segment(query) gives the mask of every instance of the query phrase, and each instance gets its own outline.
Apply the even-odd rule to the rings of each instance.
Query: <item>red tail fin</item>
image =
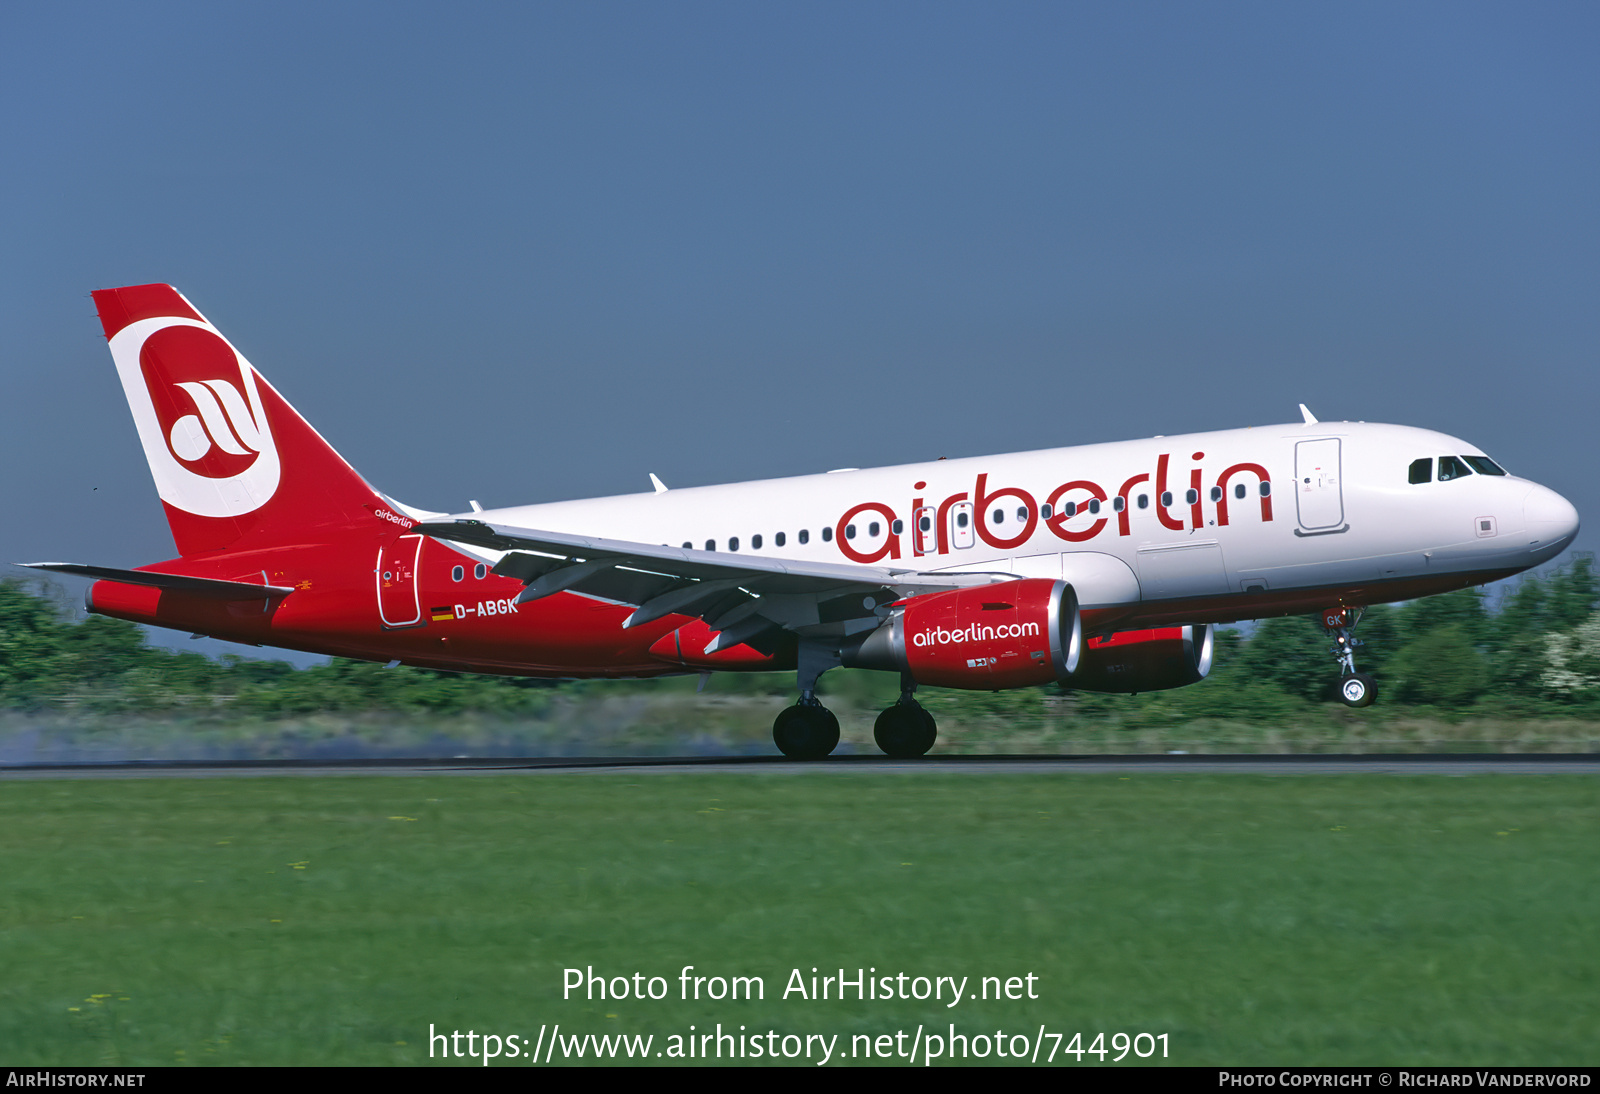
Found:
[[[157,284],[96,291],[93,295],[178,551],[182,556],[307,541],[338,527],[369,525],[380,512],[402,524],[410,521],[388,511],[390,507],[255,370],[173,287]]]

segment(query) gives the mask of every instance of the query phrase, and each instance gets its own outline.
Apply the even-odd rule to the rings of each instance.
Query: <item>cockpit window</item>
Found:
[[[1433,462],[1432,458],[1424,458],[1413,461],[1409,467],[1409,484],[1420,484],[1432,482],[1432,468]]]
[[[1454,456],[1440,456],[1438,463],[1438,479],[1442,482],[1472,474],[1471,470],[1461,460]]]
[[[1493,461],[1485,456],[1466,455],[1461,458],[1474,470],[1483,475],[1494,476],[1503,476],[1507,473]]]

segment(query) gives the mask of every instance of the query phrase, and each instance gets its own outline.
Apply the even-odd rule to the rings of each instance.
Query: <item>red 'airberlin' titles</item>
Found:
[[[1113,496],[1097,483],[1083,478],[1066,481],[1049,492],[1042,508],[1032,493],[1013,485],[990,490],[987,473],[978,474],[972,490],[951,495],[933,505],[920,496],[912,498],[912,556],[951,553],[953,536],[973,536],[999,551],[1015,550],[1031,540],[1041,522],[1060,540],[1079,544],[1106,532],[1114,515],[1118,537],[1132,535],[1130,516],[1137,485],[1152,481],[1148,471],[1125,478]],[[1162,526],[1172,531],[1193,530],[1207,525],[1206,506],[1211,506],[1216,527],[1230,525],[1230,504],[1257,495],[1261,522],[1273,521],[1271,478],[1263,464],[1245,461],[1225,468],[1207,491],[1201,467],[1191,467],[1186,491],[1169,490],[1170,453],[1157,458],[1153,487],[1155,513]],[[890,504],[874,501],[855,505],[838,518],[834,539],[843,555],[856,562],[869,564],[902,557],[902,521]],[[868,524],[866,538],[872,545],[864,549],[856,547],[858,517],[882,517]],[[972,527],[952,527],[958,516],[966,516]],[[1003,514],[1000,522],[989,520],[990,510]],[[1197,465],[1206,453],[1196,451],[1191,458]],[[1102,506],[1112,504],[1112,512],[1100,516]],[[1186,510],[1187,521],[1172,514]],[[923,490],[927,483],[918,481],[913,489]],[[995,506],[1002,499],[1012,499],[1007,505]],[[1254,492],[1247,488],[1249,479],[1255,482]],[[1001,526],[1012,534],[1001,535]],[[918,529],[924,519],[929,527]],[[1094,517],[1086,524],[1079,518]]]
[[[1006,638],[1035,637],[1040,634],[1040,626],[1033,622],[991,626],[974,623],[954,630],[938,627],[916,634],[913,638],[914,646],[921,647],[978,641],[990,641]]]

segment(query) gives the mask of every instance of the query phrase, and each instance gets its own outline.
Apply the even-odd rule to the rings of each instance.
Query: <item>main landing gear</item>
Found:
[[[773,735],[776,745],[785,756],[795,759],[820,759],[831,753],[839,741],[839,725],[836,716],[819,702],[815,695],[816,685],[822,673],[841,664],[838,650],[822,644],[801,639],[797,656],[797,680],[801,695],[797,704],[780,712],[774,722]]]
[[[874,722],[874,738],[881,750],[890,757],[903,759],[920,757],[930,749],[937,737],[935,718],[914,699],[915,682],[903,674],[901,695],[896,704],[883,711]]]
[[[1361,608],[1329,608],[1322,613],[1321,624],[1336,643],[1330,650],[1339,663],[1341,672],[1338,687],[1339,698],[1346,706],[1357,708],[1371,705],[1375,698],[1375,684],[1371,675],[1356,672],[1354,661],[1354,649],[1364,644],[1352,634],[1362,615]]]
[[[837,717],[819,702],[815,694],[816,684],[822,673],[840,663],[837,651],[803,642],[799,652],[797,676],[801,694],[798,703],[780,712],[774,722],[773,737],[778,748],[785,756],[795,759],[820,759],[830,754],[838,744],[840,733]],[[879,715],[874,725],[874,738],[884,753],[895,758],[915,758],[923,755],[932,747],[937,735],[935,719],[914,699],[915,682],[903,674],[901,696],[897,702]]]
[[[808,692],[803,694],[800,702],[780,712],[775,721],[773,731],[774,741],[785,756],[795,759],[820,759],[831,753],[838,743],[840,736],[839,724],[835,715],[816,700],[815,695]]]

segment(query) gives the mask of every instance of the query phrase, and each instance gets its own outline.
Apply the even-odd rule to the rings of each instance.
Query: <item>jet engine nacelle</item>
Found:
[[[1076,593],[1065,581],[1042,579],[1027,579],[923,595],[897,603],[890,619],[843,659],[844,665],[906,672],[919,684],[974,690],[998,690],[1067,680],[1077,668],[1083,643]]]
[[[1091,637],[1085,645],[1079,664],[1067,686],[1077,689],[1100,692],[1129,693],[1170,689],[1198,682],[1208,674],[1212,665],[1213,633],[1209,624],[1114,633],[1109,638]]]

